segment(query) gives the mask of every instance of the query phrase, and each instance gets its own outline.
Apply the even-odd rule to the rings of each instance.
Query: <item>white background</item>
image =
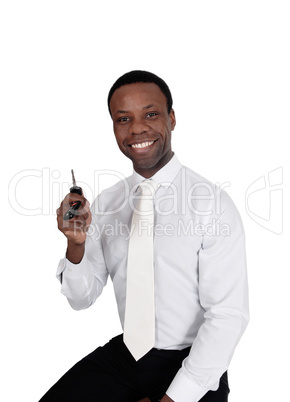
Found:
[[[289,246],[289,147],[285,144],[289,133],[290,82],[289,39],[289,1],[151,1],[142,2],[132,1],[10,1],[0,3],[1,152],[2,229],[1,234],[1,379],[0,400],[7,402],[35,402],[73,364],[96,347],[121,331],[111,283],[93,308],[80,312],[73,311],[60,293],[60,287],[55,277],[58,260],[65,254],[66,240],[56,227],[55,211],[62,196],[63,182],[65,191],[71,183],[70,169],[74,168],[77,180],[86,189],[89,200],[93,199],[94,179],[97,170],[111,169],[129,176],[132,164],[121,154],[116,145],[106,104],[107,92],[115,80],[122,74],[133,69],[145,69],[156,73],[168,82],[173,94],[177,123],[173,136],[173,147],[181,162],[215,183],[231,183],[227,190],[242,215],[246,232],[251,305],[251,323],[236,350],[230,369],[231,402],[279,401],[288,399],[289,363],[289,289],[290,283],[288,250]],[[268,179],[268,173],[276,170],[271,177],[272,188],[261,189],[260,183]],[[101,176],[100,189],[112,183],[109,177]],[[259,191],[246,190],[258,179]],[[246,210],[246,199],[251,211]],[[284,200],[282,212],[282,191]]]

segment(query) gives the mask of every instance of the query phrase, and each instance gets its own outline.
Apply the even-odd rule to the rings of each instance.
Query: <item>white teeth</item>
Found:
[[[154,141],[149,141],[151,142],[147,142],[136,144],[132,144],[132,147],[135,148],[144,148],[149,146],[153,144]]]

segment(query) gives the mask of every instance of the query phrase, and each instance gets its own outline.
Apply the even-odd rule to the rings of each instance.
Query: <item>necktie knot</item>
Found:
[[[153,180],[145,180],[139,184],[140,189],[142,194],[142,196],[152,197],[153,198],[156,192],[160,185],[160,184],[156,182]]]

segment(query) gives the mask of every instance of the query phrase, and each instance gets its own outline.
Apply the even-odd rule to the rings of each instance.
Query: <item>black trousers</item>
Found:
[[[181,351],[175,350],[163,350],[153,349],[142,358],[136,362],[123,342],[123,335],[119,335],[104,346],[97,349],[79,362],[73,367],[43,396],[39,402],[136,402],[141,399],[147,397],[153,402],[159,401],[164,395],[168,387],[179,369],[184,358],[189,354],[190,347]],[[210,391],[199,401],[206,402],[227,402],[229,391],[226,372],[220,379],[220,385],[218,391]]]

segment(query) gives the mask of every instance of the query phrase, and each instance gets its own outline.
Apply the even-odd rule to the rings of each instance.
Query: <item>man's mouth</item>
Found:
[[[137,148],[139,149],[148,147],[154,143],[154,141],[145,141],[145,142],[133,144],[131,144],[131,147],[137,149]]]

